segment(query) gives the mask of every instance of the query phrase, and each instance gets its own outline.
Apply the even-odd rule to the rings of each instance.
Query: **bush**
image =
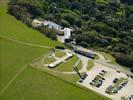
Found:
[[[133,63],[133,56],[128,55],[123,53],[115,53],[114,55],[116,59],[116,61],[120,64],[124,66],[126,66],[130,68],[132,68],[133,64],[132,61]]]
[[[63,13],[65,14],[62,14],[63,19],[69,22],[72,27],[75,23],[75,16],[71,15],[73,14],[67,13]]]
[[[65,50],[65,47],[63,46],[57,46],[54,48],[59,49]]]
[[[52,39],[53,40],[57,40],[57,31],[53,29],[46,28],[45,26],[42,26],[37,29],[40,31],[48,37]]]
[[[60,24],[62,25],[60,26],[66,27],[70,27],[69,21],[68,23],[66,20],[61,20]]]
[[[84,47],[88,47],[88,43],[84,41],[82,41],[80,45]]]

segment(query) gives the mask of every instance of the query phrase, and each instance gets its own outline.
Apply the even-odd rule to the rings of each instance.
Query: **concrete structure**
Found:
[[[32,26],[34,27],[38,27],[42,25],[43,23],[40,21],[36,19],[35,18],[32,22]]]
[[[68,28],[64,28],[64,36],[66,39],[71,37],[71,33],[72,29]]]
[[[71,37],[71,33],[73,30],[69,28],[65,28],[59,31],[62,31],[64,34],[64,36],[59,36],[58,39],[59,41],[64,43],[65,41],[65,39],[69,39]]]
[[[67,55],[62,58],[58,59],[54,62],[48,65],[48,67],[53,68],[55,67],[64,61],[68,59],[74,55],[72,54],[67,52],[66,54]]]

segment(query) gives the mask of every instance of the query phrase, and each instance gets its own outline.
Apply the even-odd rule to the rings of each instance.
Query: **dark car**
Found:
[[[120,79],[116,78],[113,80],[113,83],[117,83],[119,80]]]
[[[102,78],[102,80],[105,80],[105,78]]]
[[[91,83],[90,81],[90,85],[93,85],[92,81]]]
[[[106,73],[106,71],[104,70],[101,71],[104,73]]]
[[[101,75],[105,75],[103,73],[99,73]]]
[[[83,81],[84,80],[79,80],[79,83],[82,83]]]

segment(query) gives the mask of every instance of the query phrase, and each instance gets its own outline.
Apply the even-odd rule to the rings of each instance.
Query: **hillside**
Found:
[[[108,52],[114,56],[115,56],[117,62],[125,66],[132,68],[133,64],[132,65],[133,59],[133,5],[132,0],[127,0],[129,1],[123,0],[12,0],[9,4],[9,12],[13,15],[18,19],[21,20],[29,26],[31,26],[31,22],[34,18],[45,19],[53,21],[65,27],[72,27],[74,30],[72,38],[75,39],[75,40],[77,44],[87,48],[92,48],[94,49],[103,51]],[[56,35],[54,31],[49,31],[49,29],[44,29],[42,28],[44,27],[40,28],[45,35],[49,33],[51,35],[47,37],[53,38],[53,36],[56,41]]]
[[[94,100],[108,100],[108,98],[102,96],[90,90],[87,90],[83,88],[81,88],[63,79],[48,73],[49,72],[42,71],[31,67],[30,64],[35,60],[39,58],[43,55],[46,55],[50,50],[52,46],[52,48],[58,45],[64,45],[56,41],[51,40],[39,32],[26,26],[26,25],[21,22],[17,20],[12,16],[10,16],[7,12],[8,5],[6,0],[2,0],[1,2],[0,0],[0,100],[69,100]]]

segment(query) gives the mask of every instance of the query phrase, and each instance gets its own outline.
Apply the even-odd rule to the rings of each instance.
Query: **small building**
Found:
[[[42,25],[43,23],[40,21],[36,19],[35,18],[32,22],[32,26],[34,27],[38,27]]]
[[[60,31],[63,27],[53,22],[45,20],[43,23],[44,26],[48,26],[48,28],[52,28],[57,30]]]
[[[74,31],[70,28],[63,28],[63,27],[59,25],[54,22],[47,20],[42,21],[35,19],[32,21],[32,26],[34,27],[38,27],[42,25],[49,27],[47,28],[52,28],[60,32],[61,33],[57,34],[58,38],[59,41],[64,43],[65,41],[65,39],[70,39],[71,35],[71,32]]]
[[[64,37],[67,39],[71,37],[71,33],[72,29],[68,28],[64,28]]]
[[[75,50],[74,52],[81,55],[85,56],[89,58],[94,59],[96,58],[96,54],[91,53],[91,52],[80,50]]]
[[[71,33],[73,30],[69,28],[64,28],[63,30],[59,30],[63,32],[64,32],[64,36],[60,36],[59,39],[60,37],[60,41],[64,43],[65,41],[65,39],[70,39],[71,35]]]

